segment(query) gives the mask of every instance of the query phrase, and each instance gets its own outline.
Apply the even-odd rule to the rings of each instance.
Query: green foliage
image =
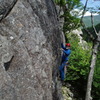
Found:
[[[73,10],[77,8],[78,8],[78,9],[83,7],[80,1],[81,0],[67,0],[67,6],[64,10],[64,16],[63,14],[64,18],[64,24],[63,29],[64,33],[67,33],[71,31],[72,30],[76,29],[81,26],[80,23],[80,18],[78,18],[78,13],[80,12]]]
[[[66,0],[54,0],[56,4],[60,6],[61,7],[65,6],[66,4]]]
[[[73,82],[74,80],[76,86],[78,83],[78,87],[79,85],[81,86],[83,90],[81,90],[85,92],[84,88],[85,90],[86,86],[85,88],[87,82],[88,72],[89,74],[90,61],[91,53],[90,53],[92,45],[91,43],[88,43],[89,49],[87,50],[82,48],[79,44],[79,40],[77,35],[73,34],[67,34],[68,42],[72,43],[71,44],[71,48],[72,52],[69,60],[70,64],[67,69],[66,80],[67,81],[71,81]],[[100,50],[97,57],[96,68],[94,74],[93,86],[92,95],[94,99],[95,100],[99,100],[100,98]],[[83,85],[80,85],[81,84]]]
[[[80,0],[65,0],[67,1],[68,9],[69,11],[70,9],[70,11],[74,9],[83,7],[82,2],[81,4]]]
[[[64,14],[59,17],[64,17],[64,22],[63,29],[64,33],[66,33],[70,32],[70,31],[75,29],[81,26],[80,23],[80,19],[78,17],[79,12],[74,10],[74,9],[79,8],[77,9],[81,8],[80,9],[83,7],[80,1],[81,0],[55,0],[55,3],[59,5],[61,7],[62,7]]]
[[[64,15],[64,24],[63,29],[64,33],[67,33],[73,30],[78,28],[79,26],[80,28],[80,19],[75,16],[72,16],[70,12],[65,11],[63,17]]]
[[[96,67],[94,75],[93,88],[92,94],[94,98],[94,99],[99,100],[100,98],[100,50],[97,57]]]
[[[71,49],[72,51],[69,62],[70,62],[70,66],[68,68],[67,76],[66,80],[72,80],[70,81],[77,80],[85,80],[86,81],[88,75],[90,63],[89,64],[91,55],[90,52],[90,50],[83,49],[79,44],[79,40],[77,35],[73,34],[68,34],[67,37],[69,41],[71,44]]]

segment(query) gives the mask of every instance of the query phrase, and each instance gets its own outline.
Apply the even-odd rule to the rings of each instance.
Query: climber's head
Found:
[[[66,47],[69,48],[71,47],[70,43],[66,43]]]

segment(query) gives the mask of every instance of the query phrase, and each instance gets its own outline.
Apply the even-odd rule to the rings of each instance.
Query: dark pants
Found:
[[[66,62],[68,61],[66,61],[62,62],[62,63],[59,67],[61,80],[64,81],[65,76],[64,69],[65,65],[66,67]]]

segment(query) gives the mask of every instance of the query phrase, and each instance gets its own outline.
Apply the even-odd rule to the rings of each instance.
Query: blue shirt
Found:
[[[69,57],[70,53],[71,55],[71,50],[70,49],[66,49],[66,48],[61,42],[61,46],[63,49],[62,62],[68,61]]]

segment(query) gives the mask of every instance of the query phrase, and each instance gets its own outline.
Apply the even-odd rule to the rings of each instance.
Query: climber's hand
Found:
[[[61,51],[64,49],[60,48]]]

